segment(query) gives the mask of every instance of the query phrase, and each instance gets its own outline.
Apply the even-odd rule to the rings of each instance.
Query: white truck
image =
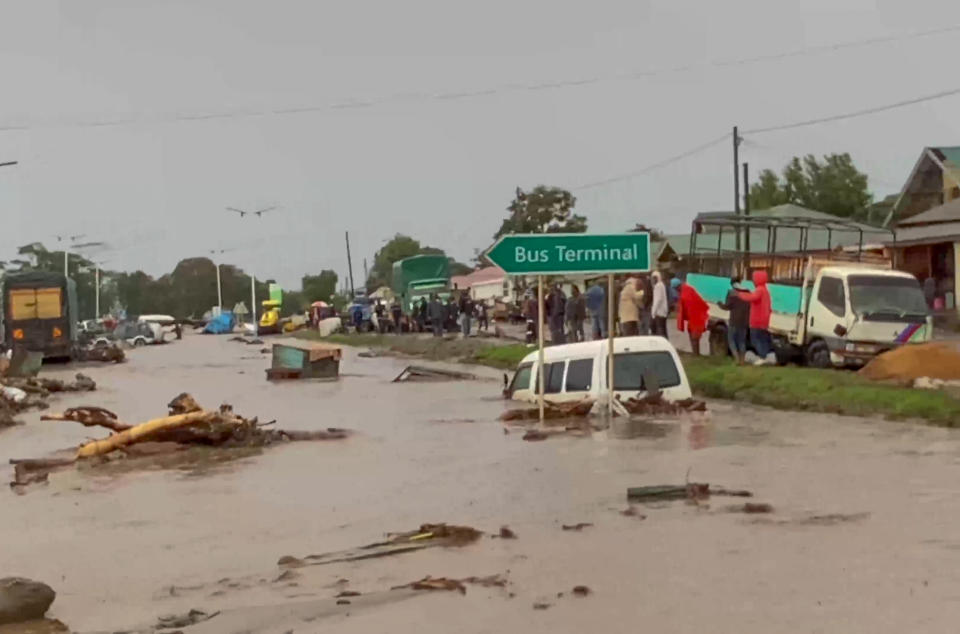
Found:
[[[848,250],[821,250],[814,256],[801,251],[779,252],[753,252],[728,259],[728,270],[764,268],[773,279],[767,285],[771,298],[772,310],[769,329],[779,363],[800,360],[814,367],[861,366],[878,354],[900,345],[929,341],[933,332],[933,322],[918,281],[911,274],[893,270],[888,259]],[[714,274],[689,273],[686,280],[708,302],[711,353],[727,354],[727,311],[720,307],[731,287],[730,274],[722,270],[721,258],[713,261]],[[792,224],[780,224],[799,231],[810,228],[809,219],[794,219]],[[862,226],[839,221],[829,223],[833,231],[837,231],[835,224],[850,231]],[[755,230],[759,222],[751,219],[744,230]],[[801,236],[799,244],[807,245],[809,238]],[[692,236],[692,253],[695,249],[696,236]],[[752,283],[744,281],[743,286],[753,289]],[[822,228],[821,223],[814,223],[813,228]],[[770,244],[777,245],[775,236]]]

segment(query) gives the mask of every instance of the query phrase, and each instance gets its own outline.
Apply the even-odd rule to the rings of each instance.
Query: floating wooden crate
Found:
[[[342,355],[341,347],[328,344],[291,339],[283,342],[273,344],[272,351],[272,366],[267,371],[267,380],[290,379],[336,379],[339,375],[339,366]]]

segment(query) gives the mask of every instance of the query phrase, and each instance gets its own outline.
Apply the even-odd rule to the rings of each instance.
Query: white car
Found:
[[[118,325],[112,333],[98,337],[94,341],[94,346],[107,346],[115,342],[124,342],[133,347],[152,345],[164,342],[164,334],[159,324],[152,322],[140,321],[136,322],[124,322]]]
[[[691,398],[691,389],[679,356],[669,340],[655,336],[618,337],[614,341],[614,392],[622,400],[645,396],[644,375],[648,370],[653,371],[659,380],[659,387],[665,399],[673,401]],[[608,342],[604,340],[552,346],[544,349],[544,399],[551,402],[571,402],[588,398],[599,399],[608,392]],[[519,365],[508,390],[512,400],[536,402],[538,394],[537,352],[531,352]]]

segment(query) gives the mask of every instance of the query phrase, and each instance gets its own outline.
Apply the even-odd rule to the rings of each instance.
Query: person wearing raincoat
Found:
[[[686,330],[689,337],[692,354],[700,355],[700,340],[707,326],[709,308],[706,302],[694,288],[685,282],[680,285],[679,299],[677,306],[677,329],[682,332]]]
[[[750,303],[750,316],[749,320],[750,340],[756,354],[760,357],[754,364],[765,364],[767,355],[773,350],[769,329],[769,325],[772,308],[770,293],[767,287],[768,275],[766,271],[759,270],[753,272],[752,279],[755,289],[751,292],[741,294],[741,298]]]

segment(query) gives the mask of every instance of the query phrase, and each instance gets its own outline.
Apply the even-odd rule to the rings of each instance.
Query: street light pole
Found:
[[[255,284],[255,276],[251,268],[250,276],[251,282],[251,313],[254,337],[258,337],[258,325],[256,309]],[[242,209],[231,207],[226,207],[227,211],[238,213],[241,218],[250,215],[255,215],[259,218],[262,217],[262,214],[274,210],[276,207],[269,207],[250,212]]]

